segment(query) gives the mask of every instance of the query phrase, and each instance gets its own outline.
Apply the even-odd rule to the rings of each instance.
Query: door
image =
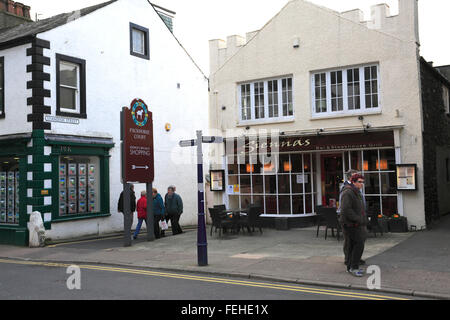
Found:
[[[339,154],[325,154],[321,155],[321,176],[322,198],[322,205],[326,206],[335,207],[338,205],[340,189],[340,186],[343,181],[343,161],[342,154],[338,153]]]

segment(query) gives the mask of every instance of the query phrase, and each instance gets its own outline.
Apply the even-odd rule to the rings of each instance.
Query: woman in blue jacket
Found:
[[[164,203],[162,198],[160,194],[158,193],[156,188],[152,188],[153,202],[154,222],[154,230],[155,238],[158,238],[157,239],[161,237],[161,232],[159,226],[159,221],[163,219],[165,210],[164,207]]]

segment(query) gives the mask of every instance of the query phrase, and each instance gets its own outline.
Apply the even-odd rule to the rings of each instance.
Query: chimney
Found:
[[[14,3],[15,14],[18,16],[19,16],[23,17],[23,8],[24,4],[17,2]]]
[[[25,5],[22,3],[11,0],[0,0],[0,29],[8,28],[16,26],[25,23],[32,22],[30,15],[30,6]]]
[[[31,19],[30,14],[30,8],[31,10],[30,6],[28,6],[24,5],[23,8],[23,17],[30,19]]]
[[[14,1],[10,0],[7,0],[7,12],[14,14],[15,14],[14,5]]]

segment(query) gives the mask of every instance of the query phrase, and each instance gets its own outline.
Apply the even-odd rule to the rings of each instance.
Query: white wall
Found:
[[[117,213],[117,202],[122,186],[120,176],[120,112],[123,106],[129,106],[133,98],[142,98],[153,113],[154,129],[155,163],[155,178],[154,185],[164,198],[168,185],[175,184],[184,202],[184,212],[180,221],[182,225],[197,224],[197,187],[195,159],[191,150],[183,150],[177,145],[180,139],[194,138],[196,129],[207,130],[208,108],[208,81],[191,60],[146,0],[121,0],[72,22],[39,35],[40,38],[51,41],[51,48],[47,54],[51,59],[51,66],[45,69],[51,74],[51,97],[49,101],[54,116],[56,111],[55,54],[62,54],[86,60],[86,81],[87,119],[80,119],[79,125],[52,123],[52,130],[48,133],[113,138],[115,146],[110,152],[110,201],[111,217],[80,222],[54,223],[47,236],[55,239],[97,233],[105,233],[123,229],[123,216]],[[150,35],[150,61],[130,55],[129,22],[148,28]],[[146,185],[136,185],[135,189],[137,198]],[[166,132],[164,127],[167,122],[172,126],[171,132]]]
[[[27,98],[31,97],[31,90],[27,90],[27,81],[31,81],[31,73],[26,72],[28,64],[31,64],[31,57],[26,57],[26,49],[32,46],[27,44],[7,49],[0,51],[0,57],[4,57],[4,82],[5,86],[4,90],[5,96],[5,118],[0,119],[0,136],[3,135],[31,132],[32,124],[27,122],[27,114],[32,113],[31,106],[27,106]]]

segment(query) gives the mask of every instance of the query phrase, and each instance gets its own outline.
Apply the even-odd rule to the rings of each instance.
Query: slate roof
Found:
[[[109,5],[117,1],[118,0],[111,0],[103,3],[78,10],[66,13],[61,14],[45,19],[39,21],[26,23],[10,28],[0,30],[0,45],[15,41],[16,40],[24,38],[29,38],[34,36],[37,34],[50,30],[68,23],[93,12],[99,9]]]

